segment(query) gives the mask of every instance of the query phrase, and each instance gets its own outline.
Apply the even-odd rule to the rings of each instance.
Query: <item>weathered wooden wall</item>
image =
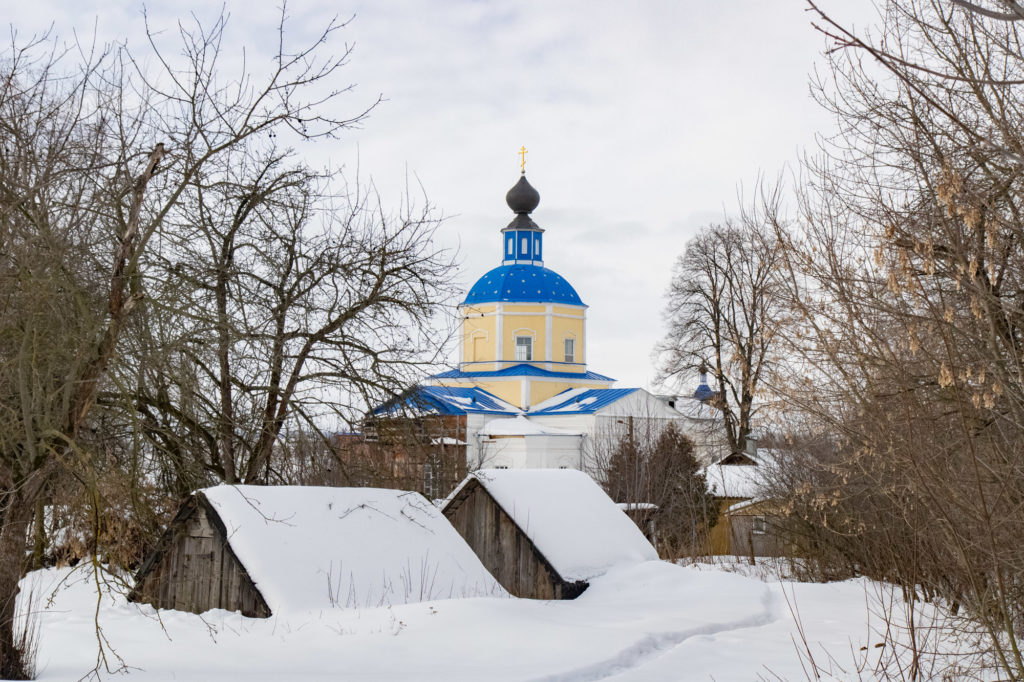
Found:
[[[725,513],[731,505],[744,501],[749,498],[723,497],[717,497],[719,515],[709,534],[709,553],[713,555],[728,555],[736,553],[733,546],[734,542],[731,521],[731,517]],[[738,553],[743,554],[744,550],[740,549]]]
[[[130,600],[151,604],[155,607],[200,613],[216,608],[237,611],[249,617],[269,617],[272,613],[241,563],[230,548],[223,529],[209,507],[193,498],[172,523],[156,552],[143,566],[138,575],[135,588],[129,596]]]
[[[470,481],[460,493],[444,510],[445,515],[495,578],[507,591],[517,597],[539,599],[574,599],[588,586],[585,582],[567,582],[560,576],[513,520],[476,481]]]
[[[761,516],[754,514],[729,514],[732,537],[732,554],[741,556],[760,557],[774,557],[790,555],[787,545],[778,535],[777,526],[772,526],[779,521],[769,516]],[[764,519],[763,532],[755,532],[755,522],[757,518]]]

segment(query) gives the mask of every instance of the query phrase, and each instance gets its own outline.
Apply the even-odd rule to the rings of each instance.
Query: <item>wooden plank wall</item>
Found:
[[[471,482],[463,492],[466,496],[460,503],[451,505],[445,513],[449,520],[479,557],[484,565],[506,590],[517,597],[539,599],[573,599],[586,588],[586,583],[569,583],[563,580],[543,557],[529,539],[481,485]]]
[[[151,604],[155,607],[199,613],[215,608],[237,611],[249,617],[270,617],[270,610],[246,571],[232,551],[222,532],[212,522],[204,505],[197,505],[195,511],[185,519],[179,517],[171,531],[174,535],[165,546],[158,561],[142,579],[142,583],[135,588],[139,601]]]

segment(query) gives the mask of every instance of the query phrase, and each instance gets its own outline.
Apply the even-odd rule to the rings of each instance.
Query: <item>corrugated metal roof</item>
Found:
[[[516,376],[532,376],[554,378],[565,378],[595,381],[615,381],[611,378],[591,371],[580,373],[545,370],[529,364],[517,364],[500,370],[471,372],[465,372],[455,369],[435,375],[430,378],[437,379],[464,378],[468,379],[477,378],[507,377]]]
[[[524,302],[559,303],[569,305],[584,305],[576,291],[561,275],[545,267],[525,264],[499,266],[484,274],[469,291],[463,304],[472,304],[502,302]]]
[[[374,415],[409,412],[416,414],[429,414],[458,415],[470,413],[486,413],[498,415],[515,415],[522,411],[481,388],[474,387],[416,386],[400,396],[374,409]]]
[[[569,389],[537,405],[530,411],[530,415],[565,414],[588,414],[593,413],[639,390],[635,388],[626,388],[618,389],[611,388],[607,389]]]

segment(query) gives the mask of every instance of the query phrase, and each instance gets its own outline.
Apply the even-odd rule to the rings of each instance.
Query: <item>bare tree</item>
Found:
[[[1019,632],[1024,620],[1024,554],[1020,553],[1024,486],[1024,354],[1024,266],[1021,167],[1024,68],[1017,22],[991,17],[958,3],[911,1],[884,4],[877,38],[858,36],[819,13],[819,23],[837,43],[829,54],[830,71],[816,91],[823,104],[835,113],[842,129],[805,168],[802,234],[779,234],[795,325],[784,352],[792,381],[786,390],[787,401],[829,438],[827,449],[800,460],[804,478],[789,481],[791,510],[811,523],[803,528],[821,552],[850,567],[903,585],[909,598],[940,596],[961,609],[984,634],[991,665],[1013,680],[1024,677]],[[915,666],[909,677],[920,680],[926,674]]]
[[[770,227],[777,218],[779,195],[776,189],[763,192],[763,207],[744,211],[739,220],[708,226],[689,242],[685,252],[677,261],[668,293],[665,314],[668,331],[659,348],[663,380],[681,385],[700,370],[710,369],[717,394],[713,402],[721,411],[730,448],[735,452],[744,449],[758,410],[757,402],[775,351],[775,340],[781,324],[782,299],[773,270],[779,244]]]
[[[717,519],[717,504],[708,489],[707,482],[695,455],[693,442],[672,422],[661,424],[641,419],[624,429],[616,430],[616,437],[606,433],[604,448],[608,458],[599,475],[606,492],[617,502],[632,504],[645,503],[654,505],[657,543],[662,556],[676,557],[704,553],[706,535]]]
[[[330,38],[341,26],[332,23],[309,45],[292,50],[282,23],[270,72],[225,74],[218,65],[225,24],[223,17],[210,27],[181,28],[182,55],[170,56],[151,41],[147,67],[129,51],[115,47],[95,53],[76,45],[65,51],[51,35],[8,48],[0,58],[0,303],[0,556],[0,676],[10,678],[24,675],[13,631],[15,603],[25,550],[27,528],[42,491],[58,469],[70,472],[86,485],[97,456],[90,447],[98,397],[132,388],[121,383],[126,334],[141,318],[140,309],[157,315],[166,302],[154,300],[149,276],[158,244],[194,199],[195,186],[228,182],[226,157],[237,157],[240,149],[271,149],[281,140],[331,137],[362,117],[340,118],[330,113],[340,92],[319,87],[334,76],[346,57],[328,55]],[[255,458],[254,470],[266,470],[262,453]],[[276,425],[277,406],[268,420]],[[162,334],[153,344],[168,342]]]
[[[154,250],[151,286],[162,306],[153,306],[142,322],[132,381],[139,389],[130,397],[154,446],[175,467],[185,452],[182,490],[206,478],[231,483],[272,481],[275,453],[287,449],[284,427],[316,434],[328,424],[355,423],[363,405],[376,403],[413,381],[444,347],[430,333],[443,304],[451,295],[452,257],[432,245],[434,221],[429,204],[416,212],[409,205],[401,215],[386,215],[374,193],[337,194],[338,175],[323,176],[272,151],[259,158],[225,157],[224,175],[193,183],[188,189],[189,203],[167,221],[161,250]],[[154,345],[148,340],[171,333],[174,343]]]

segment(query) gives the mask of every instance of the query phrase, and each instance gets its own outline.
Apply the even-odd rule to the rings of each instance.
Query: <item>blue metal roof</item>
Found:
[[[566,414],[586,414],[593,413],[605,407],[638,390],[637,388],[627,388],[619,389],[609,388],[607,389],[570,389],[559,394],[539,405],[539,409],[531,410],[529,415]]]
[[[562,372],[542,369],[528,364],[518,364],[499,370],[467,372],[453,369],[433,376],[434,379],[466,378],[482,378],[528,376],[577,379],[596,381],[615,381],[611,378],[591,371],[581,373],[573,372]]]
[[[717,392],[711,389],[705,381],[699,384],[692,397],[700,401],[704,401],[718,394]]]
[[[550,269],[535,265],[521,264],[499,266],[483,275],[473,286],[468,293],[463,303],[468,304],[503,302],[527,302],[558,303],[570,305],[584,305],[576,291],[562,276]]]
[[[375,408],[372,414],[379,415],[397,413],[460,415],[470,413],[486,413],[498,415],[514,415],[520,412],[518,408],[502,400],[485,390],[475,387],[415,386],[399,396]]]

